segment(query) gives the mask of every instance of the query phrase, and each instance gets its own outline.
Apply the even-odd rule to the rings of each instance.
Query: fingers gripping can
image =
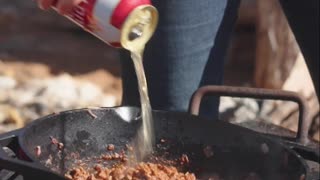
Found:
[[[144,46],[154,33],[158,22],[158,13],[155,7],[152,6],[150,0],[85,0],[72,10],[73,11],[66,17],[80,26],[84,29],[111,46],[121,48],[119,47],[131,48],[131,46]]]

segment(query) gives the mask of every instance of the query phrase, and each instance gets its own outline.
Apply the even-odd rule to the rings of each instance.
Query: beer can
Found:
[[[69,14],[66,17],[74,22],[92,34],[111,46],[121,48],[119,47],[131,48],[134,46],[144,46],[154,33],[158,20],[158,13],[155,7],[151,5],[150,0],[84,0]]]

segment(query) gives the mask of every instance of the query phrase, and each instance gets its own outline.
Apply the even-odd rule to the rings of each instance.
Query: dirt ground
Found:
[[[0,72],[5,73],[10,73],[19,78],[47,77],[65,73],[70,74],[77,78],[91,81],[103,88],[105,92],[112,93],[120,97],[121,82],[119,78],[120,72],[119,62],[116,51],[93,37],[54,12],[44,12],[38,9],[33,1],[24,1],[26,2],[8,0],[0,2],[1,9],[0,20]]]

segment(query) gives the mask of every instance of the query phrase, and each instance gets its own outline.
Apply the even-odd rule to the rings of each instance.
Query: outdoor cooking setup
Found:
[[[159,154],[164,158],[175,159],[184,156],[185,170],[195,174],[198,179],[237,179],[256,180],[261,179],[310,180],[319,179],[319,164],[320,160],[319,143],[309,138],[308,134],[312,119],[305,99],[296,93],[287,91],[227,86],[203,86],[194,93],[190,101],[189,112],[177,112],[154,110],[152,112],[156,142],[153,154]],[[138,107],[121,106],[117,107],[106,107],[77,109],[56,113],[37,119],[23,128],[0,135],[0,180],[30,180],[39,179],[54,180],[65,179],[65,174],[71,169],[81,164],[88,168],[94,169],[98,163],[109,165],[103,158],[110,143],[117,152],[128,148],[128,144],[132,143],[142,125],[146,120],[141,117],[146,113]],[[113,47],[120,47],[121,45],[139,58],[143,76],[142,54],[146,43],[152,35],[157,25],[158,17],[156,9],[147,1],[136,1],[138,4],[131,4],[126,1],[122,1],[118,4],[111,0],[99,0],[95,1],[83,1],[68,18]],[[274,125],[257,121],[254,130],[220,120],[215,120],[204,118],[198,115],[202,100],[205,96],[248,98],[290,101],[297,103],[299,107],[298,129],[296,133]],[[111,23],[105,23],[105,19],[109,19]],[[144,87],[146,95],[148,90]],[[139,88],[143,87],[139,82]],[[102,26],[103,31],[99,31]]]
[[[225,179],[244,179],[250,176],[265,179],[317,179],[319,175],[319,144],[308,138],[308,131],[310,124],[308,111],[305,100],[295,93],[282,91],[239,87],[215,86],[205,86],[196,91],[190,103],[190,114],[178,112],[153,111],[154,123],[157,142],[163,139],[172,141],[175,146],[168,150],[171,154],[187,153],[192,165],[191,169],[198,173],[197,177],[216,174]],[[107,144],[112,143],[117,148],[123,148],[135,135],[141,123],[140,110],[136,107],[116,107],[112,108],[81,109],[57,113],[36,120],[24,128],[4,134],[0,136],[0,143],[2,147],[0,153],[0,179],[62,179],[66,170],[72,166],[77,158],[83,160],[98,156],[104,152]],[[299,105],[299,127],[296,137],[290,132],[280,129],[272,130],[271,126],[260,126],[271,135],[263,134],[237,125],[217,120],[210,120],[197,116],[202,97],[206,95],[256,98],[261,99],[269,99],[293,101]],[[57,149],[52,147],[50,137],[54,137],[64,144],[59,155]],[[213,156],[205,156],[202,150],[209,146]],[[37,154],[35,148],[41,146],[41,155]],[[50,155],[52,159],[50,165],[46,164]],[[76,152],[79,154],[76,158],[71,155]],[[88,162],[88,166],[93,166],[93,163]]]

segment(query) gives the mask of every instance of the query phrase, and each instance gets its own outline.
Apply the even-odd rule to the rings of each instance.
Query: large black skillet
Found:
[[[50,115],[39,119],[22,129],[2,135],[0,139],[1,145],[15,149],[19,159],[10,158],[1,148],[0,153],[0,167],[20,173],[27,179],[63,179],[64,172],[74,165],[75,159],[70,157],[72,152],[80,153],[78,159],[84,159],[99,155],[105,152],[106,144],[113,143],[118,149],[123,148],[134,137],[141,124],[139,108],[131,107],[117,107],[113,108],[105,108],[73,110]],[[186,153],[190,155],[192,164],[202,169],[198,177],[213,174],[217,174],[226,179],[243,179],[253,174],[257,174],[262,179],[299,179],[303,177],[307,179],[312,179],[309,168],[303,159],[285,143],[244,128],[221,121],[213,121],[185,113],[158,111],[153,111],[156,139],[172,139],[176,145],[174,154]],[[63,143],[64,147],[61,154],[57,156],[57,149],[51,144],[50,136],[54,137]],[[214,153],[213,157],[207,158],[203,156],[203,149],[207,145],[211,146]],[[39,145],[42,152],[40,156],[36,156],[35,149]],[[52,165],[45,167],[49,156],[53,158]],[[262,90],[258,92],[268,93],[269,91]],[[95,119],[92,113],[97,117]],[[18,148],[10,146],[18,146]]]

